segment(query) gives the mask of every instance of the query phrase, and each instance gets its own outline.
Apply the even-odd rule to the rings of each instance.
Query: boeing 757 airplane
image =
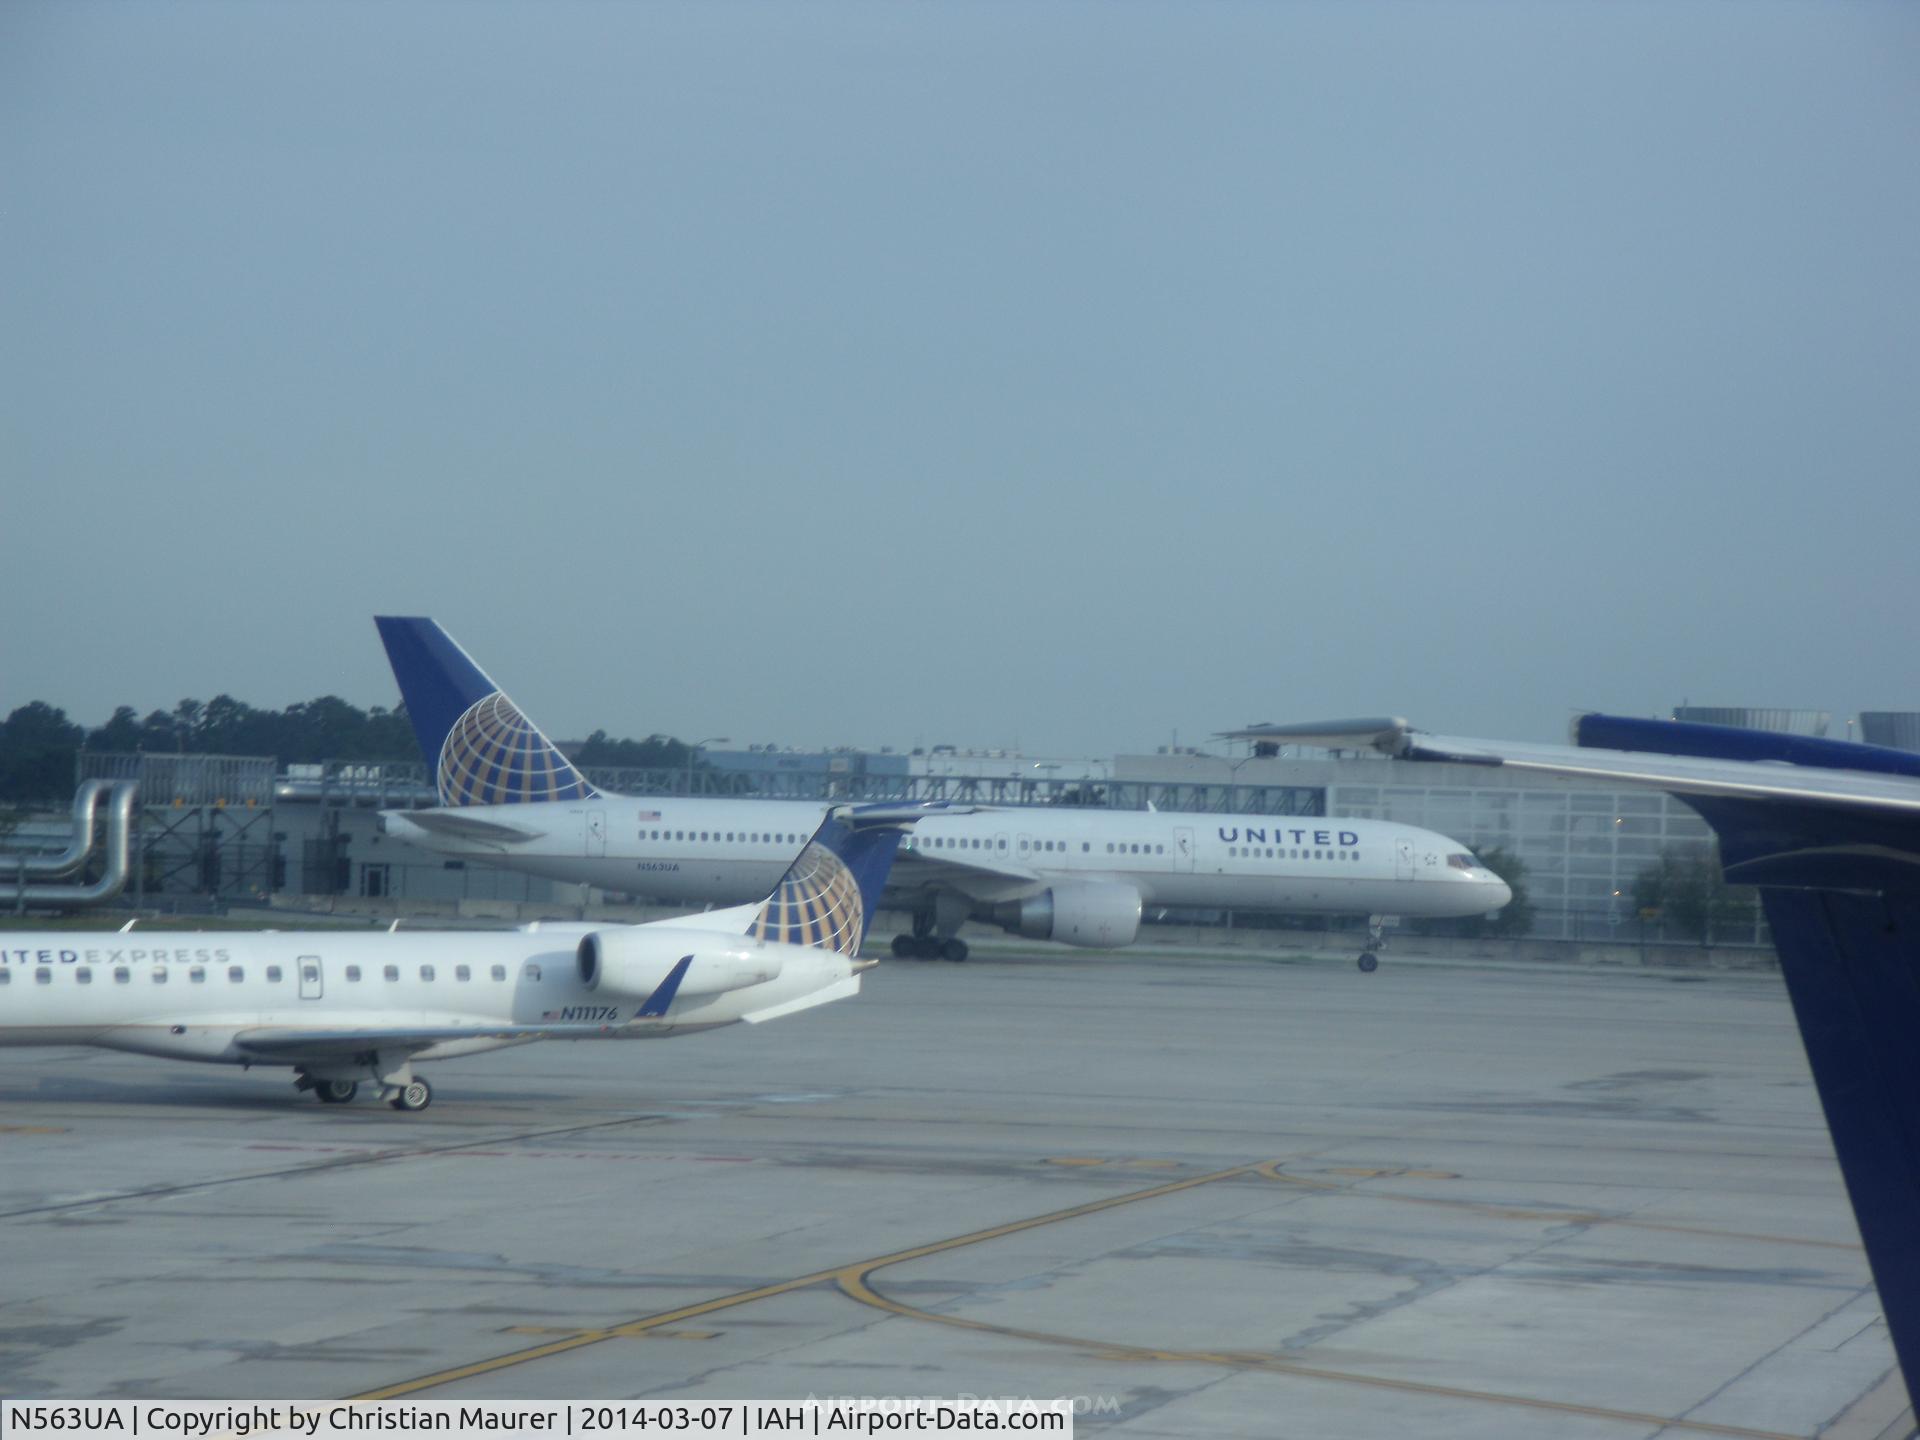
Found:
[[[912,914],[912,933],[893,938],[894,956],[965,960],[968,946],[956,934],[967,919],[987,920],[1024,937],[1100,949],[1131,944],[1147,906],[1366,916],[1374,922],[1359,968],[1374,970],[1385,916],[1448,917],[1494,912],[1511,899],[1510,888],[1458,842],[1417,827],[1375,820],[1052,808],[981,809],[930,816],[902,847],[886,902]],[[438,808],[382,812],[386,833],[430,850],[557,880],[645,894],[674,903],[731,902],[761,892],[786,863],[822,807],[794,801],[622,797],[597,790],[435,621],[378,616],[379,629],[442,803]]]
[[[860,805],[831,811],[764,900],[756,904],[637,926],[530,926],[515,932],[87,934],[71,931],[0,934],[0,1045],[87,1045],[175,1059],[294,1068],[297,1086],[332,1104],[347,1102],[368,1082],[399,1111],[426,1109],[433,1091],[412,1065],[547,1039],[638,1039],[687,1034],[737,1022],[759,1023],[858,993],[859,951],[902,834],[924,807]]]

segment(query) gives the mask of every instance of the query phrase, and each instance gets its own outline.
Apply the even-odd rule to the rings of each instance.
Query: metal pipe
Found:
[[[16,853],[6,856],[6,866],[19,877],[29,879],[59,879],[83,869],[92,854],[95,816],[98,798],[115,783],[102,779],[91,779],[81,783],[76,791],[72,807],[73,835],[65,849],[55,854]]]
[[[0,900],[11,900],[20,905],[33,904],[95,905],[116,898],[124,888],[131,871],[132,812],[138,789],[138,781],[109,782],[89,781],[87,785],[104,785],[109,789],[106,843],[107,869],[93,884],[15,883],[0,889]],[[88,796],[88,834],[91,829],[91,812],[96,796]],[[75,809],[77,816],[82,802],[77,796]]]

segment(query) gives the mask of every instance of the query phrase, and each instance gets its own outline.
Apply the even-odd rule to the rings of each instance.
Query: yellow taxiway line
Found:
[[[395,1399],[622,1338],[638,1338],[690,1320],[827,1283],[851,1300],[902,1318],[1076,1350],[1098,1358],[1134,1362],[1205,1365],[1563,1415],[1742,1440],[1800,1440],[1787,1433],[1514,1394],[1457,1387],[1311,1365],[1260,1352],[1185,1350],[1132,1345],[1026,1329],[919,1309],[887,1297],[873,1286],[872,1277],[885,1268],[1058,1223],[1244,1176],[1317,1190],[1355,1194],[1351,1186],[1288,1173],[1278,1159],[1232,1167],[1104,1198],[659,1312],[607,1327],[577,1330],[551,1341],[406,1380],[348,1397],[359,1402]],[[1591,1212],[1533,1210],[1473,1201],[1373,1194],[1365,1197],[1458,1207],[1501,1217],[1571,1224],[1636,1224],[1645,1228],[1727,1236],[1736,1232],[1628,1221]],[[1846,1249],[1859,1248],[1835,1242],[1754,1235],[1737,1237]]]

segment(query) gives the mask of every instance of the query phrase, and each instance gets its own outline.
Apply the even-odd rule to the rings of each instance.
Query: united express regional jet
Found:
[[[1371,917],[1373,925],[1359,968],[1372,971],[1385,917],[1454,917],[1495,912],[1512,898],[1508,886],[1459,843],[1425,829],[1379,820],[1049,808],[972,809],[929,816],[902,846],[886,903],[912,914],[912,933],[893,938],[894,956],[965,960],[968,948],[956,933],[968,919],[989,921],[1023,937],[1110,949],[1134,942],[1146,907],[1184,907]],[[383,811],[386,833],[426,849],[561,881],[649,895],[672,903],[732,902],[761,891],[785,865],[823,807],[802,802],[617,796],[596,789],[437,623],[425,618],[375,618],[441,802],[440,808]]]
[[[857,956],[903,833],[923,806],[845,806],[830,812],[763,901],[639,926],[530,926],[515,932],[8,933],[0,935],[0,1045],[86,1045],[176,1059],[232,1064],[292,1066],[298,1087],[329,1103],[345,1103],[367,1082],[402,1112],[426,1109],[433,1091],[412,1065],[547,1039],[638,1039],[681,1035],[742,1021],[763,1022],[858,993],[864,962]]]

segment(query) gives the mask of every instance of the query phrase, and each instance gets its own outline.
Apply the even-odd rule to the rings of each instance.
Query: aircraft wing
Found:
[[[1371,748],[1400,759],[1495,766],[1659,789],[1682,795],[1718,796],[1878,810],[1920,818],[1920,755],[1843,742],[1733,730],[1742,739],[1715,752],[1713,739],[1696,733],[1730,728],[1587,714],[1575,720],[1573,747],[1435,735],[1416,729],[1403,719],[1390,718],[1261,726],[1223,734],[1228,737],[1346,749]]]
[[[1586,714],[1575,721],[1571,748],[1430,736],[1399,718],[1250,728],[1234,738],[1380,751],[1405,760],[1482,764],[1667,790],[1701,814],[1715,831],[1728,881],[1757,885],[1893,1341],[1911,1391],[1920,1387],[1920,1129],[1920,754],[1853,743],[1708,725]]]
[[[924,850],[916,846],[913,850],[903,850],[897,863],[906,873],[901,877],[904,882],[947,883],[966,890],[968,881],[1038,883],[1040,876],[1030,866],[1010,860],[999,859],[991,852]]]
[[[503,1040],[577,1039],[602,1036],[615,1026],[572,1024],[533,1025],[484,1023],[433,1026],[406,1026],[335,1029],[265,1028],[243,1031],[235,1037],[236,1045],[254,1054],[281,1063],[336,1060],[371,1050],[418,1052],[442,1043],[465,1040]]]

